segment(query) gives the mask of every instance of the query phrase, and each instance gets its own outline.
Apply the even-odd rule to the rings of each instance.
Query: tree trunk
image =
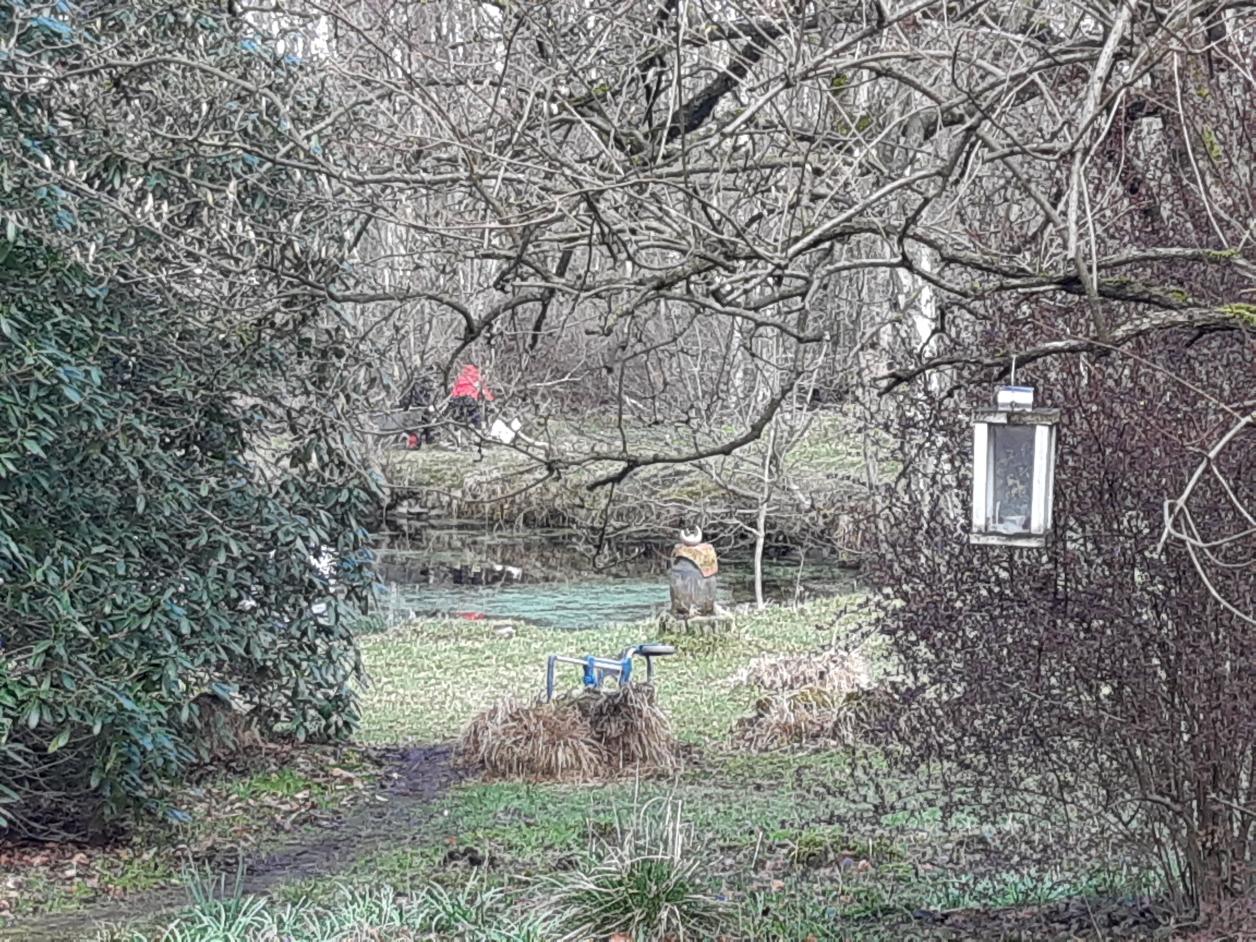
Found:
[[[767,507],[765,501],[761,501],[758,510],[756,525],[756,537],[754,561],[754,580],[756,608],[762,610],[766,606],[763,589],[763,556],[765,537]]]
[[[763,556],[766,539],[766,523],[768,506],[772,489],[772,477],[777,436],[776,423],[772,422],[765,442],[766,446],[762,469],[762,485],[758,503],[755,532],[754,577],[756,608],[761,610],[766,606],[763,589]]]

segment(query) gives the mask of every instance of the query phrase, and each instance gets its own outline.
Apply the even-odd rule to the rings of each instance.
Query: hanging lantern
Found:
[[[973,489],[971,542],[979,544],[1030,547],[1044,546],[1051,531],[1056,437],[1059,409],[1033,408],[1034,392],[1033,387],[1005,386],[997,390],[995,408],[978,411],[974,416]]]

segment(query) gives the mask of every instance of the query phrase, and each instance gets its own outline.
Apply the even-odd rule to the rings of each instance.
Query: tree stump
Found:
[[[726,636],[736,631],[736,619],[731,613],[721,611],[710,615],[685,616],[670,612],[661,615],[658,623],[660,634],[676,636]]]
[[[715,614],[717,578],[714,574],[704,575],[698,564],[691,559],[679,556],[674,559],[669,575],[671,606],[671,613],[680,616],[706,616]]]

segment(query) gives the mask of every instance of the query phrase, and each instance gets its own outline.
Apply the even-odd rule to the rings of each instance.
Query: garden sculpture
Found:
[[[682,618],[697,616],[708,616],[716,614],[716,598],[718,563],[716,551],[712,545],[703,541],[701,529],[695,528],[691,531],[682,530],[680,536],[681,542],[673,549],[670,583],[671,613]]]
[[[619,686],[624,686],[631,682],[633,674],[633,661],[636,656],[645,659],[647,683],[653,680],[654,669],[653,658],[675,654],[675,649],[672,645],[650,642],[627,647],[617,658],[602,658],[594,656],[576,657],[554,655],[548,656],[546,684],[546,702],[552,701],[556,682],[556,666],[560,663],[577,665],[583,669],[582,682],[585,690],[600,690],[604,680],[610,677],[616,678]]]

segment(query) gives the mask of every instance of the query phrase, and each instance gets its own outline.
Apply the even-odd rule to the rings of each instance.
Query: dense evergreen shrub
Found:
[[[345,736],[356,719],[353,687],[360,665],[346,615],[367,601],[372,578],[362,522],[372,483],[357,470],[353,444],[335,420],[348,355],[344,319],[327,301],[325,287],[340,272],[344,227],[327,182],[279,164],[278,157],[318,148],[298,125],[325,120],[332,103],[292,58],[271,54],[225,13],[208,5],[0,3],[0,823],[19,836],[82,835],[136,808],[163,808],[164,787],[201,754],[197,697],[207,692],[235,699],[262,735],[328,739]],[[327,553],[337,560],[329,573],[311,560]]]

